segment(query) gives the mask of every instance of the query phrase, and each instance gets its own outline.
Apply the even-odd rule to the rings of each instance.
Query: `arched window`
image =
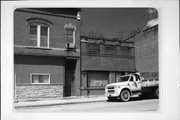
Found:
[[[50,21],[44,19],[38,18],[31,18],[26,21],[29,23],[29,27],[30,31],[29,29],[28,45],[36,47],[49,47],[49,31],[50,31],[49,29],[52,24]]]

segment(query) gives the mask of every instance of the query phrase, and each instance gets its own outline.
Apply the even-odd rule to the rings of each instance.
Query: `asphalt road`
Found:
[[[148,111],[158,111],[159,107],[159,100],[157,99],[147,99],[145,100],[133,100],[128,102],[112,101],[114,102],[107,101],[95,102],[89,103],[71,104],[63,105],[45,106],[37,107],[23,108],[19,108],[15,110],[18,112],[120,112],[125,112]]]

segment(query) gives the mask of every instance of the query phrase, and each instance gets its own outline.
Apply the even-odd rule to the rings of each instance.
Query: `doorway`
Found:
[[[73,59],[66,59],[65,64],[65,79],[64,94],[65,98],[66,97],[75,95],[74,91],[75,93],[75,72],[77,60]]]

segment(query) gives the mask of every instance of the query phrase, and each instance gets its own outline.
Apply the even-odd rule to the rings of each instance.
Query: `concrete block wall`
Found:
[[[63,96],[63,84],[50,84],[52,85],[48,84],[44,85],[40,84],[42,85],[32,84],[17,84],[15,88],[15,101],[24,101],[39,100],[56,99],[61,99]]]

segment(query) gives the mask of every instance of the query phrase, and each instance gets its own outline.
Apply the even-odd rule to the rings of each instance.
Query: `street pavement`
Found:
[[[138,99],[134,99],[128,102],[121,102],[118,100],[112,102],[105,100],[91,102],[83,103],[69,104],[53,105],[49,106],[29,107],[22,107],[16,108],[16,111],[19,112],[131,112],[146,111],[150,111],[157,112],[159,109],[159,99],[148,99],[142,100]]]

